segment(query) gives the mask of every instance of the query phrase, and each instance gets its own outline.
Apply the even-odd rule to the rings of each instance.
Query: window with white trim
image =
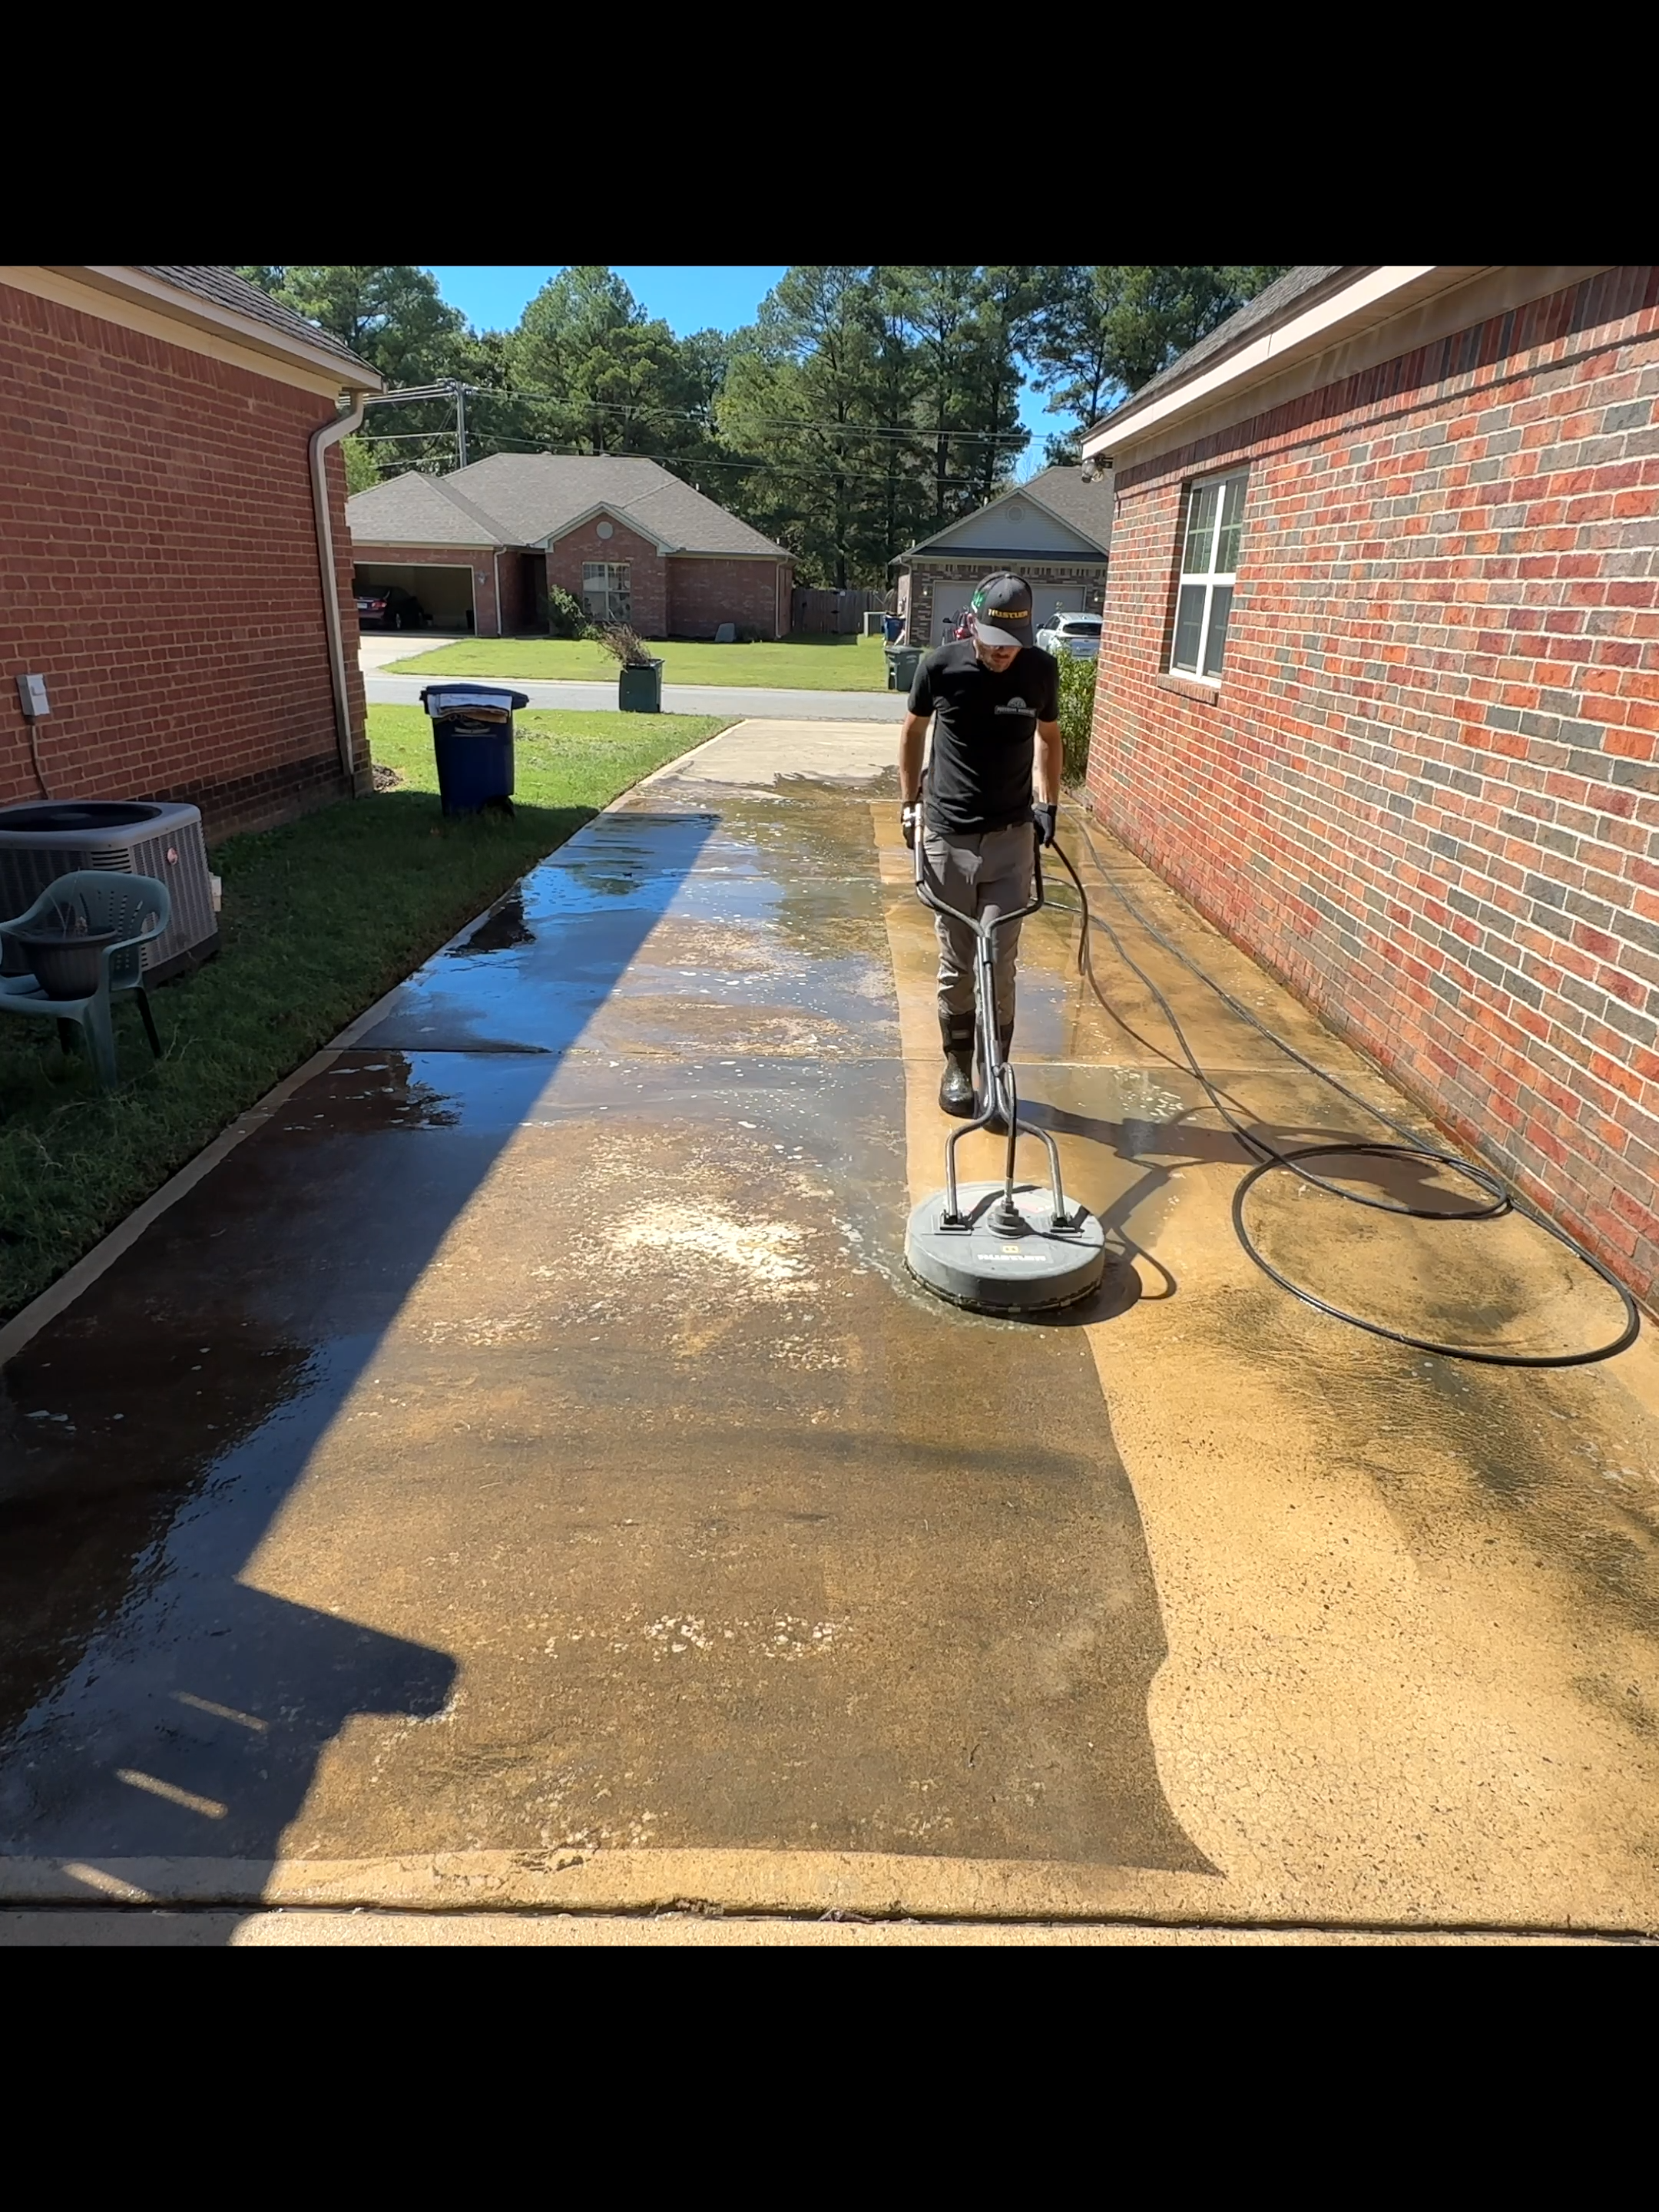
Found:
[[[595,623],[626,623],[631,618],[630,564],[627,562],[585,562],[583,566],[582,599],[588,615]]]
[[[1170,672],[1215,679],[1221,672],[1239,557],[1246,477],[1241,473],[1196,483],[1191,488],[1182,544],[1175,629],[1170,663]]]

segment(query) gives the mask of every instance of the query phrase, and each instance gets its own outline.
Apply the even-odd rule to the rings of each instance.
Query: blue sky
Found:
[[[617,271],[650,315],[665,319],[678,336],[711,326],[729,331],[753,320],[763,295],[786,273],[783,267],[672,264],[645,266],[617,265]],[[433,266],[443,297],[478,329],[508,329],[515,325],[527,301],[559,270],[558,266]],[[1059,419],[1047,415],[1044,398],[1027,389],[1022,396],[1021,421],[1034,432],[1034,451],[1029,449],[1019,467],[1022,477],[1040,466],[1043,437],[1060,427]]]

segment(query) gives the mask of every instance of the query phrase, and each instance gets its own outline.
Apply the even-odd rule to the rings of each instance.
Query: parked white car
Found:
[[[1095,614],[1060,612],[1052,616],[1036,637],[1036,644],[1052,653],[1092,659],[1097,658],[1103,617]]]

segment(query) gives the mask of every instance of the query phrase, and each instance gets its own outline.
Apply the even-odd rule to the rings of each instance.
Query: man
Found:
[[[1034,643],[1032,595],[1024,579],[1000,572],[986,579],[974,593],[972,637],[934,649],[921,663],[908,698],[900,746],[901,819],[907,847],[921,834],[925,859],[937,892],[949,904],[982,921],[1024,907],[1030,897],[1034,848],[1053,843],[1062,765],[1056,662]],[[974,937],[965,926],[938,914],[939,1019],[945,1062],[939,1103],[945,1113],[963,1118],[974,1113],[973,1061],[975,1031]],[[997,1028],[1003,1056],[1010,1052],[1015,1020],[1017,922],[997,933],[994,971]],[[924,745],[931,717],[934,727],[924,810],[920,802]]]

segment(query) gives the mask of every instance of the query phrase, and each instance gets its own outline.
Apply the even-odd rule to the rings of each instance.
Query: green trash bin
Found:
[[[659,713],[661,709],[662,675],[663,661],[654,659],[645,665],[623,665],[618,672],[618,710],[623,712]]]
[[[899,646],[887,647],[888,689],[908,693],[924,653],[921,647],[911,646]]]

